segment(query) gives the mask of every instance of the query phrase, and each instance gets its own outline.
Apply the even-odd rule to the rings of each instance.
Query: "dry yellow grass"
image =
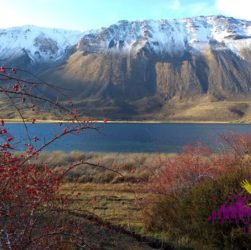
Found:
[[[82,165],[75,168],[68,174],[66,180],[69,181],[81,183],[131,183],[146,182],[160,170],[165,164],[168,159],[175,156],[175,154],[168,154],[160,153],[162,154],[132,153],[127,154],[113,153],[85,153],[77,151],[73,151],[69,153],[65,153],[60,151],[55,151],[51,153],[42,152],[38,161],[49,163],[47,164],[57,171],[62,171],[66,169],[75,162],[83,161],[100,165],[100,167],[95,167],[87,165]],[[109,170],[110,169],[120,173],[120,175]]]
[[[222,101],[213,100],[208,94],[203,96],[198,96],[192,97],[188,100],[183,100],[176,97],[170,100],[167,104],[163,106],[160,112],[156,112],[155,115],[156,120],[166,120],[169,122],[174,122],[211,123],[251,123],[251,103],[250,98],[244,97],[240,97],[235,99],[221,100]]]

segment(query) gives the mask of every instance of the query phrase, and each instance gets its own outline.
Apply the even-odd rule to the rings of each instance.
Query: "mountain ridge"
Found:
[[[193,48],[199,50],[203,50],[203,44],[211,42],[225,42],[232,50],[237,52],[240,49],[239,46],[245,46],[245,44],[240,44],[240,40],[251,39],[251,22],[222,16],[210,16],[206,17],[202,16],[201,17],[167,20],[157,20],[135,21],[121,21],[107,28],[102,29],[96,34],[94,33],[86,34],[78,46],[88,50],[88,42],[92,43],[92,49],[93,47],[93,40],[99,40],[100,42],[96,47],[97,51],[116,50],[116,49],[126,51],[138,48],[144,46],[147,41],[156,54],[161,54],[166,52],[172,55],[175,50],[182,51]],[[221,49],[220,45],[215,49]]]
[[[102,28],[95,30],[84,31],[86,32],[61,29],[40,27],[32,25],[27,25],[8,28],[4,29],[0,29],[0,40],[1,44],[0,51],[0,59],[6,54],[6,49],[16,49],[20,48],[27,49],[34,46],[37,47],[39,42],[37,38],[45,36],[49,39],[54,39],[58,43],[58,47],[65,49],[69,46],[76,45],[83,50],[87,49],[86,53],[96,49],[98,53],[104,47],[105,51],[119,49],[121,54],[121,49],[140,49],[134,47],[143,46],[146,40],[150,42],[153,50],[156,49],[156,54],[166,52],[173,53],[176,49],[187,50],[187,47],[204,50],[203,45],[211,41],[230,43],[228,47],[234,51],[241,49],[237,46],[240,41],[250,42],[251,36],[251,21],[247,21],[230,17],[220,16],[199,16],[199,17],[176,19],[146,20],[140,21],[131,21],[121,20],[114,24],[106,28]],[[94,46],[93,42],[96,38],[100,40],[99,46]],[[135,44],[139,39],[142,44]],[[238,45],[246,46],[242,42]],[[92,43],[90,47],[88,41]],[[216,49],[221,49],[220,45]],[[31,54],[36,54],[33,50]],[[8,45],[5,43],[7,39]],[[9,41],[8,38],[13,41]]]

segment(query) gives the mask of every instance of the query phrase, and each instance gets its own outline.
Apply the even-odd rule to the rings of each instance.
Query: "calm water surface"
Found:
[[[215,150],[220,150],[221,146],[219,136],[223,133],[227,132],[246,133],[251,133],[251,125],[231,124],[149,124],[135,123],[115,124],[109,123],[104,125],[96,125],[97,127],[101,127],[98,131],[94,130],[87,130],[78,135],[67,135],[63,137],[58,141],[46,148],[47,151],[60,150],[67,152],[74,150],[78,150],[88,152],[172,152],[179,152],[184,145],[191,144],[198,140],[210,146]],[[34,125],[28,125],[31,137],[36,136],[40,138],[40,140],[37,144],[48,140],[63,130],[58,124],[36,124]],[[7,124],[6,126],[8,130],[15,138],[15,140],[19,142],[17,148],[18,146],[20,150],[25,141],[27,142],[26,133],[23,124]]]

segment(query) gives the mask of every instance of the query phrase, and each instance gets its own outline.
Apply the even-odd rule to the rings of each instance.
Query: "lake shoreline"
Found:
[[[250,125],[251,123],[251,122],[235,121],[186,121],[188,120],[180,121],[174,120],[170,121],[154,120],[148,120],[144,121],[138,120],[134,120],[130,121],[126,120],[110,120],[106,121],[102,120],[98,120],[90,119],[91,120],[86,119],[81,122],[97,123],[101,123],[106,124],[106,123],[113,124],[223,124]],[[42,120],[38,119],[34,122],[37,124],[42,124],[61,123],[72,123],[72,121],[62,120]],[[7,123],[23,123],[24,121],[20,119],[2,119]],[[31,123],[35,123],[29,120],[27,120],[24,122],[28,124]]]

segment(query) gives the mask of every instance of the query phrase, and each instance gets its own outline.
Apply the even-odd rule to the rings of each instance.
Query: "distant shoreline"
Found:
[[[90,120],[86,119],[86,122],[95,123],[102,123],[107,124],[105,123],[116,124],[234,124],[239,125],[241,124],[246,125],[250,125],[251,123],[251,122],[239,121],[182,121],[178,120],[178,121],[173,120],[173,121],[152,120],[148,120],[144,121],[138,120],[129,121],[127,120],[110,120],[106,121],[102,120]],[[60,123],[70,123],[73,121],[61,120],[43,120],[37,119],[34,124],[41,124]],[[7,123],[23,123],[22,119],[2,119]],[[25,123],[30,124],[28,123],[32,123],[32,121],[26,120]]]

